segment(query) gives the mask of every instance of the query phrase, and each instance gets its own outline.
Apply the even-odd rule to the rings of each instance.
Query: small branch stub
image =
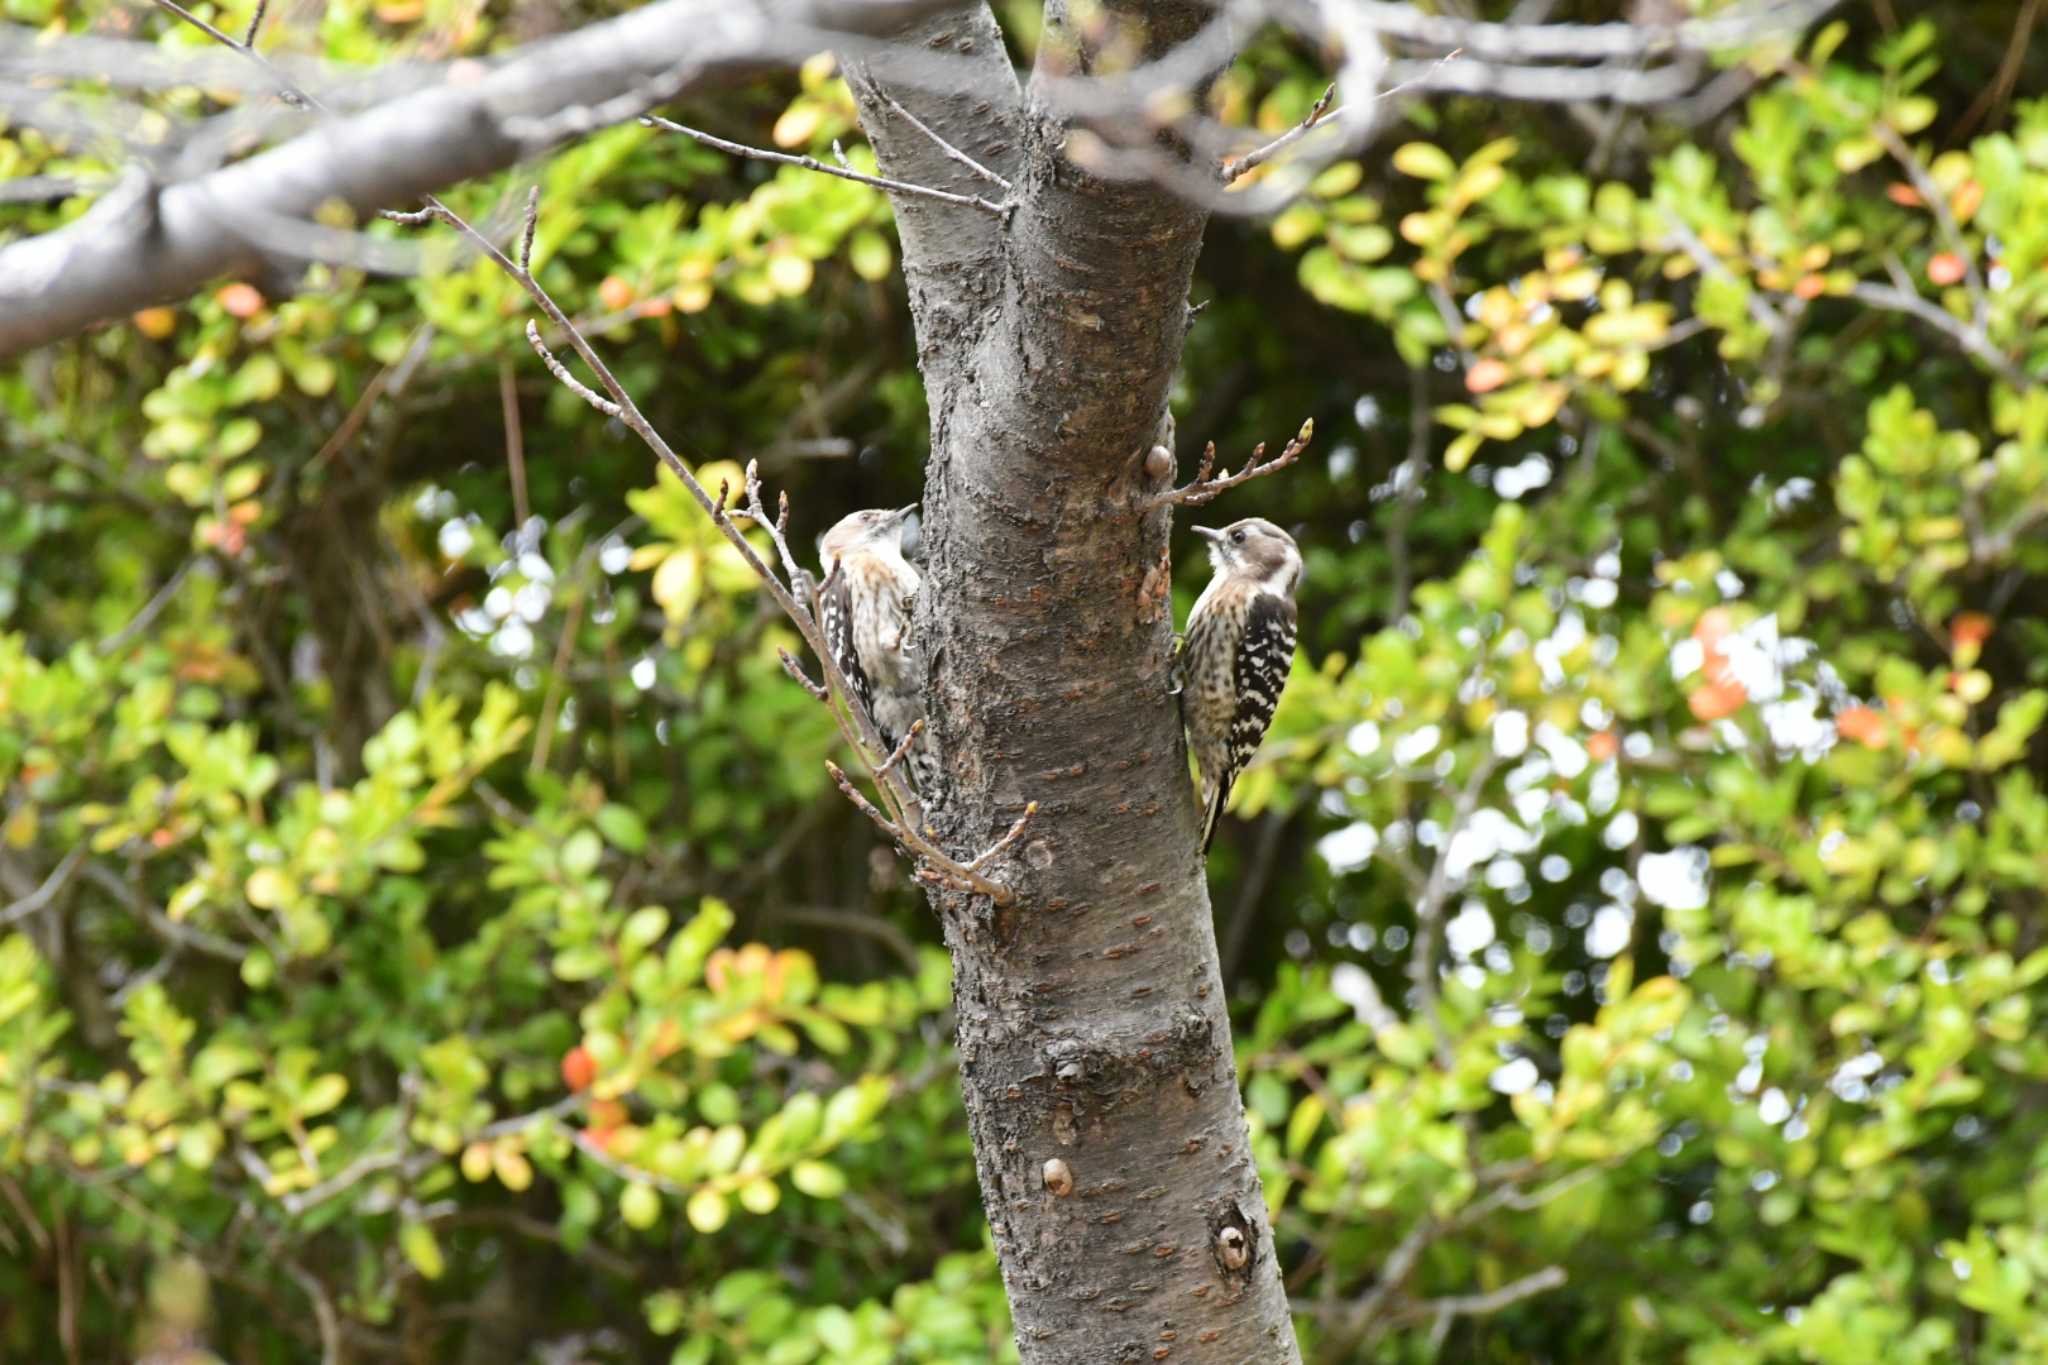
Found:
[[[1295,437],[1289,441],[1278,456],[1269,461],[1265,457],[1266,446],[1263,442],[1254,448],[1244,468],[1233,475],[1227,469],[1214,474],[1216,451],[1213,441],[1207,444],[1196,478],[1188,484],[1162,492],[1153,499],[1151,505],[1173,505],[1198,506],[1211,501],[1226,491],[1255,479],[1275,473],[1295,463],[1314,438],[1313,418],[1304,422]]]
[[[1044,1185],[1054,1196],[1064,1198],[1071,1194],[1074,1188],[1074,1180],[1070,1167],[1063,1159],[1055,1157],[1047,1160],[1043,1165],[1042,1172]]]

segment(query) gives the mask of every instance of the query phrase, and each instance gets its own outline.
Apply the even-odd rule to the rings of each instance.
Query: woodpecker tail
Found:
[[[1228,786],[1220,786],[1211,794],[1204,783],[1204,820],[1201,844],[1202,854],[1206,857],[1212,844],[1229,791]]]

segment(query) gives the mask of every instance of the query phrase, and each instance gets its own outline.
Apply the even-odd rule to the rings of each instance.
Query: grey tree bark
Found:
[[[903,116],[905,112],[1013,184],[1010,221],[905,195],[896,204],[933,427],[924,505],[930,560],[918,611],[931,720],[952,784],[935,822],[950,852],[983,848],[1036,799],[1031,830],[995,875],[1019,893],[1010,907],[955,893],[934,894],[953,956],[963,1085],[984,1196],[1025,1361],[1064,1365],[1160,1360],[1281,1363],[1299,1360],[1240,1098],[1176,699],[1168,691],[1173,625],[1162,573],[1171,514],[1147,505],[1160,488],[1144,469],[1186,333],[1190,277],[1207,214],[1151,184],[1109,182],[1080,171],[1063,153],[1070,126],[1015,81],[993,18],[980,8],[923,22],[908,39],[987,64],[979,94],[941,98],[879,88],[849,64],[865,125],[887,175],[970,194],[988,186]],[[1148,58],[1188,38],[1215,11],[1170,0],[1112,0],[1109,27],[1142,32]],[[1035,78],[1089,73],[1098,53],[1052,0]]]

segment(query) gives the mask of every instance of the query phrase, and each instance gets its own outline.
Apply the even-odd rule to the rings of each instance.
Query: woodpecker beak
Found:
[[[1224,532],[1219,529],[1195,526],[1190,528],[1198,535],[1215,544],[1221,544],[1224,538]]]
[[[920,505],[919,503],[914,503],[896,510],[893,515],[893,520],[901,520],[917,513]]]

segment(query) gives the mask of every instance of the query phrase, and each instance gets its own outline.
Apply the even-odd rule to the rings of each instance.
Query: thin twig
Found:
[[[1015,844],[1023,834],[1029,822],[1037,814],[1038,802],[1032,801],[1027,804],[1021,814],[1004,835],[966,865],[968,871],[977,872]]]
[[[505,437],[505,448],[512,493],[516,527],[523,528],[527,525],[530,515],[523,445],[523,429],[520,416],[514,371],[509,360],[501,360],[499,368],[500,391]]]
[[[924,718],[914,720],[901,741],[877,770],[878,774],[884,773],[896,767],[908,753],[925,728]]]
[[[154,0],[156,6],[204,32],[225,46],[241,54],[267,73],[277,83],[279,97],[288,104],[309,109],[321,109],[320,105],[294,83],[252,46],[254,38],[264,16],[267,0],[260,4],[251,24],[248,39],[239,41],[171,0]]]
[[[1977,255],[1971,248],[1952,212],[1949,201],[1919,157],[1897,132],[1880,118],[1871,122],[1870,130],[1904,171],[1925,205],[1935,217],[1944,242],[1965,267],[1964,283],[1972,305],[1973,326],[1982,331],[1988,318],[1989,301],[1984,278],[1977,261]],[[1815,88],[1825,88],[1815,77]]]
[[[762,486],[759,478],[758,461],[750,459],[744,471],[744,487],[746,506],[742,515],[746,515],[766,532],[776,550],[788,581],[793,586],[803,582],[803,571],[797,562],[787,540],[789,508],[786,491],[778,499],[778,514],[771,520],[761,501]]]
[[[0,912],[0,928],[4,928],[45,908],[65,887],[87,852],[87,844],[77,844],[36,889],[16,901]]]
[[[539,774],[547,769],[554,733],[557,727],[562,694],[566,681],[570,657],[585,608],[589,587],[579,576],[579,586],[568,610],[553,662],[553,667],[537,728],[535,744],[529,763],[529,774]]]
[[[317,471],[344,449],[366,422],[372,408],[389,387],[403,379],[422,360],[435,335],[435,327],[424,323],[415,328],[405,352],[397,361],[383,367],[368,383],[340,426],[332,433],[307,466],[308,471]]]
[[[1475,355],[1463,340],[1468,324],[1449,289],[1442,280],[1433,280],[1428,283],[1427,293],[1446,330],[1448,345],[1455,349],[1463,366],[1469,369],[1475,361]]]
[[[1318,124],[1330,110],[1338,87],[1332,82],[1301,121],[1271,141],[1236,159],[1225,161],[1218,169],[1218,180],[1225,185],[1229,185],[1247,175],[1278,153],[1302,138]]]
[[[1439,853],[1432,865],[1427,882],[1414,908],[1416,931],[1407,971],[1422,1013],[1428,1018],[1435,1036],[1437,1062],[1447,1071],[1453,1062],[1450,1039],[1439,1009],[1435,962],[1435,942],[1446,900],[1452,888],[1449,869],[1451,848],[1470,820],[1486,784],[1500,761],[1490,747],[1473,769],[1455,801],[1452,817]]]
[[[639,120],[644,125],[682,134],[730,155],[797,167],[853,181],[886,191],[921,196],[959,206],[975,208],[999,217],[1007,216],[1012,207],[982,198],[862,173],[848,167],[828,164],[808,155],[792,155],[739,144],[661,117],[648,115]]]
[[[1408,534],[1429,468],[1430,441],[1434,415],[1429,394],[1429,375],[1419,367],[1410,369],[1409,442],[1405,460],[1392,475],[1394,504],[1389,517],[1387,541],[1392,579],[1388,620],[1398,622],[1408,614],[1413,582]]]
[[[246,48],[253,48],[267,14],[269,0],[258,0],[258,1],[241,45]]]
[[[785,648],[777,648],[778,657],[785,671],[819,702],[829,703],[830,695],[826,688],[812,680],[805,672],[800,662]]]
[[[2034,387],[2037,381],[2025,373],[1978,328],[1955,317],[1944,309],[1911,290],[1861,282],[1851,287],[1849,296],[1874,307],[1915,317],[1942,332],[2014,388],[2023,391]]]
[[[2028,53],[2031,32],[2039,17],[2042,0],[2024,0],[2013,33],[1995,76],[1946,134],[1951,146],[1967,138],[1987,113],[1997,107],[2003,113],[2003,105],[2010,99]]]
[[[331,1296],[323,1282],[296,1261],[285,1261],[285,1269],[307,1295],[312,1304],[321,1342],[321,1365],[338,1365],[342,1357],[342,1344],[339,1318]]]
[[[1313,438],[1314,425],[1312,417],[1304,422],[1295,437],[1289,440],[1280,455],[1269,462],[1264,462],[1266,446],[1263,442],[1255,447],[1243,469],[1234,476],[1227,471],[1211,479],[1216,453],[1213,441],[1207,444],[1196,478],[1188,484],[1159,493],[1151,501],[1150,506],[1173,505],[1199,506],[1213,500],[1224,492],[1252,480],[1278,472],[1296,462]]]
[[[1665,212],[1665,222],[1680,246],[1704,274],[1734,280],[1745,285],[1745,301],[1753,319],[1776,335],[1784,326],[1783,318],[1761,293],[1740,277],[1719,257],[1712,252],[1691,225],[1673,213]]]
[[[162,910],[149,902],[142,893],[112,869],[99,862],[86,862],[82,874],[120,902],[164,940],[180,948],[187,948],[227,961],[241,962],[247,958],[248,950],[241,945],[197,927],[174,920]]]
[[[767,919],[830,929],[872,938],[885,945],[903,964],[908,975],[914,978],[922,967],[915,944],[898,928],[886,919],[872,913],[823,907],[800,907],[780,906],[767,909],[764,914]]]
[[[1401,1305],[1388,1316],[1395,1322],[1435,1319],[1439,1324],[1455,1317],[1488,1315],[1499,1312],[1519,1301],[1563,1286],[1569,1278],[1562,1267],[1553,1265],[1508,1283],[1491,1292],[1434,1298]]]
[[[113,655],[148,629],[176,595],[186,578],[198,561],[196,556],[186,560],[140,610],[122,628],[99,643],[98,652],[103,656]]]
[[[850,802],[896,842],[920,860],[915,875],[919,880],[953,889],[985,895],[1001,907],[1015,902],[1014,891],[981,875],[979,868],[1021,831],[1022,818],[1006,838],[969,864],[961,864],[942,853],[904,820],[889,816],[860,792],[837,764],[827,759],[827,771]],[[1027,816],[1036,810],[1036,802],[1027,808]]]
[[[600,413],[611,418],[622,418],[621,405],[596,393],[573,376],[542,340],[537,323],[529,319],[525,333],[530,344],[556,379]],[[717,511],[722,515],[722,507]]]
[[[873,82],[868,82],[869,93],[878,98],[931,142],[946,156],[964,167],[977,176],[998,186],[1008,195],[1014,189],[1010,181],[954,145],[911,112],[892,96]]]

